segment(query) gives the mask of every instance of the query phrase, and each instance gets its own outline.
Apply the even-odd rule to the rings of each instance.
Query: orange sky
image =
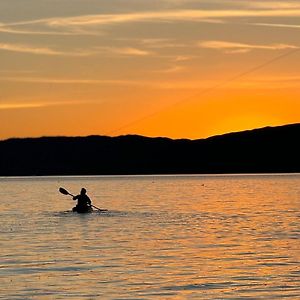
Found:
[[[300,43],[298,39],[300,8],[299,1],[232,1],[214,0],[200,1],[192,0],[178,1],[164,0],[151,2],[128,0],[109,2],[102,0],[76,0],[71,8],[66,0],[62,0],[55,7],[50,0],[44,0],[42,7],[39,0],[28,0],[26,4],[17,0],[0,2],[0,121],[0,138],[54,135],[105,135],[138,134],[150,136],[167,136],[175,138],[200,138],[222,133],[266,126],[272,126],[300,122],[300,58]]]

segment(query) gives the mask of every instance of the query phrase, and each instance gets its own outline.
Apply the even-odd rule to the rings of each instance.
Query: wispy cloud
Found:
[[[245,53],[254,50],[275,50],[294,49],[298,49],[299,47],[294,45],[284,44],[275,44],[265,45],[249,44],[232,42],[224,41],[202,41],[198,43],[199,48],[203,48],[221,50],[226,52],[229,53]]]
[[[108,47],[110,48],[106,48],[109,52],[113,53],[118,54],[129,56],[147,56],[153,54],[153,53],[148,51],[136,48],[126,47],[122,47],[118,48]]]
[[[41,28],[39,31],[39,29],[35,29],[29,30],[31,29],[26,29],[26,25],[9,25],[2,23],[0,23],[0,33],[20,34],[25,35],[61,35],[65,36],[76,35],[103,35],[103,33],[98,32],[84,31],[75,31],[71,32],[63,31],[52,31],[45,29]]]
[[[0,43],[0,50],[23,53],[34,54],[39,55],[62,56],[81,57],[85,57],[100,54],[118,55],[125,56],[147,56],[153,54],[152,52],[141,49],[130,47],[96,47],[88,49],[78,49],[67,51],[63,51],[54,49],[47,47],[38,47],[30,45],[18,44]]]
[[[275,8],[264,9],[260,8],[244,9],[200,10],[193,9],[189,10],[176,10],[154,11],[148,11],[132,13],[118,14],[108,14],[86,15],[71,17],[58,17],[32,20],[20,22],[8,23],[4,23],[0,24],[0,31],[5,32],[31,34],[62,34],[69,35],[82,34],[91,35],[104,34],[101,30],[104,26],[138,22],[177,22],[181,21],[190,22],[205,22],[222,23],[225,19],[232,18],[255,17],[295,17],[300,16],[300,7],[296,6],[289,6],[289,9],[283,8]]]
[[[126,87],[131,86],[143,88],[168,89],[191,89],[203,87],[207,87],[214,82],[201,80],[201,81],[189,81],[151,80],[150,81],[137,79],[135,80],[128,80],[106,79],[90,79],[58,78],[53,78],[20,76],[10,77],[6,76],[4,77],[0,77],[0,81],[7,82],[18,82],[22,83],[35,84],[48,84],[71,85],[77,84],[86,85],[103,85],[122,86]],[[165,73],[177,71],[176,68],[163,70]]]
[[[88,51],[84,50],[72,51],[66,52],[68,51],[61,51],[46,47],[36,47],[31,45],[17,44],[4,43],[0,43],[0,50],[23,53],[33,54],[40,55],[61,56],[87,56],[92,55],[96,53],[95,51]]]
[[[298,9],[300,8],[300,4],[299,2],[291,1],[248,1],[241,1],[243,2],[239,2],[239,4],[245,7],[256,9]]]
[[[186,55],[177,55],[179,56],[175,56],[173,60],[176,62],[181,62],[190,60],[194,58],[194,56],[188,55],[190,56]]]
[[[31,77],[25,76],[27,77],[17,76],[7,76],[3,77],[0,77],[0,81],[27,83],[54,84],[67,84],[97,85],[114,85],[129,86],[133,86],[131,85],[137,86],[141,85],[142,86],[146,84],[152,84],[149,82],[147,83],[142,81],[134,80],[129,80],[107,79],[92,79],[70,78],[58,78],[36,77]]]
[[[47,19],[40,19],[27,21],[23,21],[11,23],[0,23],[0,32],[4,33],[30,35],[37,35],[72,36],[84,35],[97,36],[102,36],[106,34],[98,28],[93,29],[91,27],[86,30],[85,27],[87,26],[57,26],[53,25],[51,21],[53,18]],[[63,20],[63,18],[61,18],[58,19]]]
[[[176,42],[174,39],[169,39],[149,38],[147,39],[142,39],[137,42],[139,42],[149,48],[175,48],[186,47],[186,44]]]
[[[119,83],[119,81],[109,80],[105,80],[85,79],[72,79],[66,78],[68,79],[62,78],[55,78],[35,77],[20,77],[22,76],[11,77],[5,76],[7,77],[0,77],[0,81],[16,82],[31,83],[39,83],[44,84],[42,83],[49,84],[47,83],[60,84],[101,84],[99,83],[110,84]]]
[[[0,103],[0,110],[16,109],[33,108],[39,108],[45,106],[47,106],[41,103]]]
[[[58,51],[45,47],[33,47],[28,45],[14,44],[4,43],[0,43],[0,50],[4,50],[8,51],[17,52],[27,53],[45,55],[62,55],[62,53]]]
[[[165,69],[155,71],[155,72],[160,73],[175,73],[182,72],[185,68],[184,66],[180,66],[176,65]]]
[[[72,85],[76,84],[85,85],[104,85],[127,87],[129,86],[143,89],[147,88],[151,89],[174,90],[193,90],[210,89],[218,84],[218,89],[243,89],[256,88],[267,89],[290,88],[299,88],[300,76],[296,75],[287,76],[281,75],[283,76],[269,76],[250,78],[246,80],[231,83],[229,88],[226,84],[222,85],[222,82],[216,82],[216,80],[209,79],[183,80],[142,80],[136,79],[136,80],[84,79],[62,78],[24,77],[0,77],[0,81],[7,82],[16,82],[32,84],[45,84]],[[37,102],[15,103],[0,103],[0,109],[27,108],[41,107],[59,105],[72,105],[86,103],[86,101],[67,101],[63,102]],[[158,71],[158,73],[169,73],[181,71],[183,70],[176,67]]]
[[[206,19],[217,18],[247,17],[272,16],[300,16],[300,9],[291,9],[275,10],[271,10],[182,10],[168,11],[152,12],[154,11],[127,14],[87,15],[75,17],[50,19],[40,20],[39,22],[46,24],[51,27],[68,27],[85,26],[98,25],[122,23],[142,22],[167,21],[202,21]]]
[[[250,23],[250,25],[262,26],[267,27],[272,27],[283,28],[300,29],[300,25],[294,24],[284,24],[268,23]]]
[[[0,110],[20,109],[42,108],[46,107],[55,106],[61,106],[81,104],[83,103],[86,104],[86,101],[59,101],[61,102],[56,101],[48,102],[49,101],[46,101],[42,102],[10,102],[0,103]]]

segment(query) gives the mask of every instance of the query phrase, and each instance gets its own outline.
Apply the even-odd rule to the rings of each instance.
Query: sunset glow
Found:
[[[69,1],[63,0],[58,2],[31,0],[25,1],[11,0],[0,2],[0,117],[1,121],[0,138],[69,135],[106,135],[139,134],[149,136],[166,136],[174,138],[201,138],[223,133],[267,126],[273,126],[300,122],[300,43],[298,37],[300,26],[300,5],[298,0],[279,2],[266,0],[262,1],[184,0],[137,1],[131,0],[120,1],[84,0]]]

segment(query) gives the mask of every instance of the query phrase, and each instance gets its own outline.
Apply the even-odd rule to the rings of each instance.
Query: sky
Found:
[[[94,0],[0,0],[0,139],[15,137],[111,135],[134,134],[196,139],[224,133],[268,126],[274,126],[300,122],[300,0],[269,1],[264,0]]]

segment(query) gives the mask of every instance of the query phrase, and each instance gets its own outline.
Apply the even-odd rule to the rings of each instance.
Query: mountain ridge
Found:
[[[114,137],[93,135],[84,137],[66,137],[62,136],[31,138],[12,138],[0,141],[0,176],[64,175],[104,175],[135,174],[173,174],[220,173],[267,173],[300,172],[300,149],[297,139],[300,134],[300,123],[272,127],[269,126],[262,128],[224,134],[196,140],[184,139],[173,139],[165,137],[147,137],[136,135],[125,135]]]

